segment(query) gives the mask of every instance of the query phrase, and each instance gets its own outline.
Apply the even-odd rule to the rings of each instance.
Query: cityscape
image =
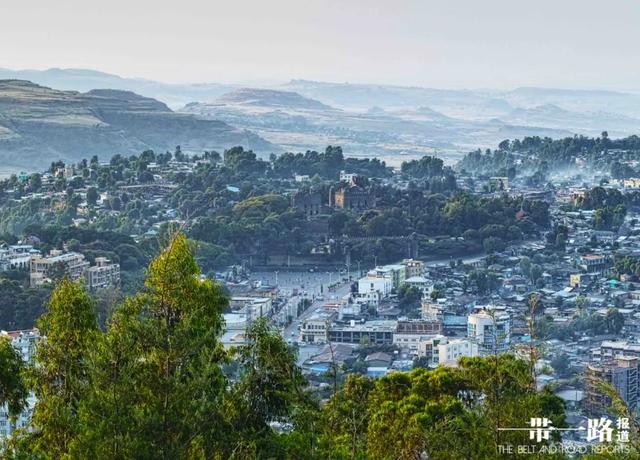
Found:
[[[51,50],[62,50],[57,65],[25,36],[22,49],[0,57],[0,459],[508,459],[636,459],[640,454],[640,99],[634,52],[616,33],[596,39],[571,23],[579,12],[591,24],[606,22],[596,1],[570,7],[541,2],[551,18],[544,30],[536,13],[525,19],[497,0],[481,5],[465,1],[464,16],[449,6],[406,1],[395,10],[382,2],[346,6],[314,0],[306,13],[294,2],[217,6],[224,24],[202,22],[214,7],[192,0],[139,16],[158,21],[143,40],[138,23],[121,23],[122,35],[96,25],[95,37],[43,3],[33,11],[47,12],[69,28],[54,26],[17,5],[6,8],[24,25],[1,33],[19,37],[23,28],[51,30]],[[84,38],[97,47],[108,37],[102,66],[82,47],[64,47],[63,42]],[[614,7],[622,29],[631,30],[640,8],[621,4]],[[585,71],[586,58],[622,69],[616,76]],[[505,55],[536,56],[545,49],[551,61],[504,63]],[[523,35],[505,48],[499,27],[512,32],[518,20]],[[271,17],[273,28],[246,19],[260,13]],[[489,26],[480,40],[473,12]],[[465,59],[479,71],[459,72]],[[197,60],[184,44],[199,44]],[[118,6],[104,6],[105,17],[112,17]],[[297,47],[285,31],[301,35]],[[85,21],[93,14],[77,7]]]

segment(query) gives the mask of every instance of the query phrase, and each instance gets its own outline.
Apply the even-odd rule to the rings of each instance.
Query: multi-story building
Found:
[[[300,336],[300,341],[307,343],[325,343],[327,339],[328,330],[332,321],[336,318],[336,312],[332,310],[320,310],[305,319],[301,321]]]
[[[501,352],[505,351],[509,348],[510,342],[510,317],[505,311],[494,309],[492,310],[482,309],[469,315],[467,321],[467,335],[469,339],[477,343],[482,353]]]
[[[262,317],[271,315],[273,308],[273,302],[271,298],[267,297],[231,297],[229,304],[233,311],[246,314],[248,321],[253,321]]]
[[[85,280],[87,285],[90,290],[100,289],[110,287],[117,287],[120,283],[120,265],[116,263],[111,263],[106,257],[98,257],[95,259],[96,265],[86,269],[85,274]]]
[[[48,256],[42,256],[36,255],[31,258],[30,265],[30,286],[35,287],[40,286],[51,281],[52,268],[58,267],[72,280],[77,280],[81,278],[88,267],[89,269],[90,263],[85,259],[84,255],[76,252],[63,252],[59,250],[52,250]]]
[[[368,272],[367,275],[369,277],[382,278],[386,278],[392,280],[392,289],[398,289],[404,282],[406,278],[406,266],[402,264],[394,264],[381,266],[376,267]]]
[[[437,320],[408,320],[404,321],[398,321],[396,330],[393,337],[393,344],[413,352],[417,352],[419,342],[432,338],[434,336],[442,334],[443,327],[441,322]]]
[[[603,361],[611,360],[621,356],[631,356],[640,358],[640,344],[625,342],[627,341],[616,341],[604,340],[600,346],[600,356]]]
[[[367,276],[358,280],[358,292],[361,296],[371,292],[378,292],[382,298],[386,297],[392,292],[393,288],[393,280],[389,278],[373,276]]]
[[[375,320],[362,323],[352,321],[347,324],[334,324],[329,327],[328,336],[330,342],[360,344],[364,343],[371,344],[393,344],[393,336],[397,326],[397,322],[389,320]]]
[[[404,259],[401,263],[405,268],[405,275],[407,279],[414,277],[422,277],[425,272],[425,265],[423,261],[412,259]]]
[[[459,358],[467,356],[468,357],[479,356],[479,349],[478,344],[470,340],[464,339],[451,339],[453,340],[444,341],[439,343],[438,348],[439,364],[450,366],[457,364]]]
[[[603,254],[586,254],[579,257],[578,266],[585,271],[589,273],[604,273],[610,268],[611,264],[609,257]]]
[[[585,379],[584,384],[585,392],[584,407],[590,414],[601,415],[607,413],[612,404],[612,398],[602,388],[602,381],[610,384],[624,401],[631,411],[637,413],[640,396],[640,388],[639,384],[640,368],[639,358],[630,356],[619,356],[612,360],[595,365],[588,365],[585,371]]]
[[[353,182],[358,179],[356,178],[359,176],[355,173],[347,173],[346,171],[342,170],[340,172],[339,179],[341,182],[345,182],[349,183]]]
[[[32,245],[8,245],[0,248],[0,271],[15,270],[28,270],[30,267],[31,259],[33,255],[39,254],[39,251],[35,250]]]

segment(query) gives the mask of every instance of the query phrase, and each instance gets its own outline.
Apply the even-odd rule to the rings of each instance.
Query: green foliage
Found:
[[[37,324],[41,334],[47,338],[39,343],[35,355],[35,363],[30,372],[29,382],[38,401],[33,413],[32,422],[34,433],[29,444],[35,453],[50,458],[69,458],[69,447],[80,431],[78,412],[80,402],[86,395],[90,387],[87,377],[88,355],[98,336],[98,329],[92,300],[81,286],[64,278],[54,291],[46,311]]]
[[[27,390],[22,379],[25,365],[20,352],[12,346],[10,338],[0,336],[0,406],[6,405],[8,413],[10,417],[15,417],[23,410],[26,405]]]

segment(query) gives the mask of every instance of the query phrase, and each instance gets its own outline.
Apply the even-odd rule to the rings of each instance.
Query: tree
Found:
[[[99,195],[96,188],[94,187],[89,187],[87,190],[86,194],[86,198],[87,204],[91,206],[95,206],[99,197]]]
[[[226,357],[219,340],[223,325],[222,312],[228,303],[220,286],[208,280],[202,280],[189,243],[184,234],[175,235],[165,250],[150,264],[144,290],[118,308],[109,324],[104,344],[93,358],[97,366],[92,373],[92,391],[83,406],[83,423],[85,430],[78,439],[74,453],[76,457],[126,457],[170,459],[182,458],[202,449],[210,456],[221,446],[215,444],[222,436],[216,427],[221,418],[225,381],[220,367]]]
[[[609,333],[616,334],[620,333],[624,325],[625,321],[624,317],[617,308],[608,308],[605,319],[606,321],[606,326]]]
[[[34,358],[35,365],[30,370],[30,383],[37,400],[32,419],[34,431],[30,444],[34,452],[53,458],[64,458],[68,456],[70,444],[79,432],[79,403],[88,391],[87,368],[89,351],[95,344],[98,333],[98,328],[92,300],[81,285],[64,278],[53,292],[46,312],[37,323],[41,333],[46,339],[38,343]]]
[[[258,457],[272,458],[273,453],[269,454],[265,450],[273,449],[274,433],[269,424],[273,422],[284,422],[289,420],[296,407],[308,405],[308,398],[304,391],[306,382],[296,363],[296,355],[287,345],[278,330],[271,328],[265,318],[260,318],[247,329],[246,340],[247,344],[239,348],[237,354],[237,361],[240,367],[240,376],[236,384],[232,387],[229,400],[234,409],[230,412],[234,414],[230,421],[236,438],[228,447],[234,449],[239,445],[249,443],[255,445],[258,451]]]
[[[23,379],[23,373],[25,368],[25,364],[19,351],[14,348],[9,337],[4,337],[0,336],[0,406],[6,404],[7,410],[10,417],[15,417],[19,415],[24,408],[26,404],[27,391]]]

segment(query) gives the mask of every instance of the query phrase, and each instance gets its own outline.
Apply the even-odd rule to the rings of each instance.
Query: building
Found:
[[[59,250],[52,250],[48,256],[35,255],[31,258],[30,265],[30,283],[31,287],[36,287],[51,282],[51,277],[57,268],[61,271],[60,275],[65,275],[74,281],[80,279],[90,264],[85,258],[84,255],[76,252],[63,252]]]
[[[6,246],[6,245],[0,248],[0,271],[17,270],[29,270],[31,261],[32,255],[39,254],[39,251],[35,250],[32,245],[12,245]]]
[[[229,305],[232,311],[240,313],[246,313],[248,321],[253,321],[262,317],[271,315],[273,308],[273,302],[271,298],[267,297],[243,297],[235,296],[230,298]]]
[[[338,343],[369,344],[393,344],[393,336],[397,326],[396,321],[386,320],[375,320],[362,323],[352,321],[347,324],[335,324],[331,325],[328,331],[329,341]]]
[[[614,359],[621,356],[628,356],[640,358],[640,344],[629,343],[625,341],[612,341],[606,340],[601,343],[600,350],[600,356],[603,361]]]
[[[96,265],[86,269],[85,274],[85,280],[88,287],[91,290],[101,289],[109,287],[117,287],[120,283],[120,265],[116,263],[111,263],[106,257],[98,257],[95,259]]]
[[[467,337],[479,345],[481,351],[485,354],[489,354],[493,352],[502,352],[508,350],[510,343],[510,316],[505,312],[500,310],[494,309],[490,311],[483,309],[469,315],[467,321]]]
[[[336,312],[332,310],[321,310],[313,313],[312,315],[301,321],[300,330],[300,341],[307,343],[325,343],[327,339],[328,330],[332,321],[336,318]]]
[[[609,268],[611,264],[609,258],[602,254],[586,254],[579,257],[578,266],[583,270],[588,273],[603,273]]]
[[[383,277],[370,276],[366,276],[358,280],[358,295],[365,295],[371,292],[377,292],[383,298],[387,297],[391,293],[393,289],[393,283],[392,279]]]
[[[440,344],[447,341],[446,337],[442,335],[433,335],[435,336],[426,337],[421,340],[417,343],[417,347],[416,354],[419,358],[423,358],[430,366],[437,366],[439,363],[439,357],[438,348]]]
[[[225,331],[220,339],[221,342],[224,348],[228,350],[245,344],[246,330],[249,323],[247,319],[247,315],[243,313],[225,313],[223,316],[225,323]]]
[[[609,412],[612,402],[611,397],[602,391],[602,381],[607,382],[614,388],[632,412],[637,412],[640,395],[639,377],[640,369],[639,358],[628,356],[620,356],[612,360],[598,365],[588,365],[585,371],[585,395],[584,404],[585,410],[594,415],[601,415]]]
[[[305,216],[310,217],[320,214],[322,203],[322,198],[320,193],[308,192],[299,191],[292,196],[292,207],[303,213]]]
[[[346,171],[342,170],[340,172],[339,178],[340,182],[345,182],[350,183],[356,181],[358,176],[356,173],[347,173]]]
[[[424,262],[418,260],[412,259],[404,259],[401,263],[405,268],[405,275],[407,279],[414,277],[422,277],[425,272],[425,266]]]
[[[639,189],[640,187],[640,178],[628,178],[623,180],[623,184],[624,188],[635,189]]]
[[[479,356],[479,349],[478,344],[470,340],[464,339],[453,339],[446,341],[440,342],[438,346],[438,360],[439,364],[449,366],[456,365],[458,361],[461,357],[470,357]]]
[[[392,288],[397,289],[405,282],[406,278],[406,266],[402,264],[393,264],[391,265],[387,265],[376,267],[368,272],[366,276],[370,277],[391,279],[392,283]]]
[[[408,320],[406,321],[398,321],[396,330],[393,337],[393,344],[409,350],[413,352],[417,352],[419,342],[431,339],[435,336],[442,334],[443,329],[442,322],[435,320]]]
[[[333,188],[330,189],[330,205],[333,205],[338,208],[342,209],[359,211],[368,209],[374,207],[375,200],[371,192],[358,184],[357,177],[353,177],[348,184],[341,185],[339,189],[334,192]]]

